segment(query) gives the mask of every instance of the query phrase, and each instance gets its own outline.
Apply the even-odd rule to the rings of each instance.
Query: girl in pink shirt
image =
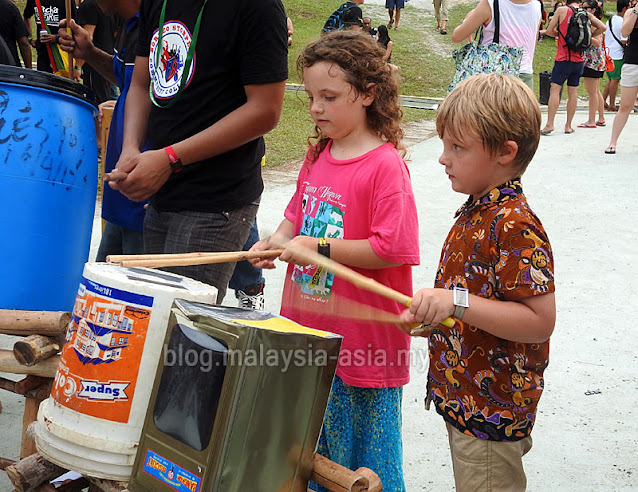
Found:
[[[326,315],[341,298],[400,315],[402,305],[356,288],[348,282],[295,259],[294,246],[298,245],[319,251],[361,273],[410,296],[412,291],[411,266],[419,263],[417,213],[408,170],[399,150],[403,152],[397,84],[390,68],[383,58],[384,52],[370,36],[347,31],[328,34],[307,46],[298,61],[298,68],[302,71],[311,115],[315,123],[315,133],[308,141],[313,141],[299,175],[296,190],[285,211],[285,218],[275,233],[252,247],[253,251],[287,247],[279,259],[289,262],[282,302],[281,314],[303,325],[330,331],[344,336],[338,367],[317,451],[347,468],[369,467],[380,475],[385,491],[403,491],[401,420],[402,386],[409,382],[409,357],[410,339],[391,324],[362,322]],[[273,260],[255,260],[255,267],[274,268]]]

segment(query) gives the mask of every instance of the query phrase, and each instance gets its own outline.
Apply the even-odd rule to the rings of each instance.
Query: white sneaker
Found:
[[[247,287],[243,290],[239,290],[235,291],[235,295],[238,300],[238,307],[256,310],[263,310],[264,308],[265,300],[263,291],[265,286],[262,282],[258,284],[254,284]]]

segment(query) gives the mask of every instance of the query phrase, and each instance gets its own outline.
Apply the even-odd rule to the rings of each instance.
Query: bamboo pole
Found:
[[[72,10],[71,0],[65,0],[66,20],[66,29],[69,34],[72,34],[71,28],[70,24],[72,16]],[[73,55],[71,51],[67,53],[68,59],[68,77],[71,81],[75,78],[73,76],[74,70],[74,64]]]

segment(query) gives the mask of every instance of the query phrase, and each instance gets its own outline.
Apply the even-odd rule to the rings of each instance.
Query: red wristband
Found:
[[[169,159],[171,168],[173,173],[178,173],[183,169],[183,165],[180,158],[178,158],[173,149],[171,145],[164,148],[164,149]]]

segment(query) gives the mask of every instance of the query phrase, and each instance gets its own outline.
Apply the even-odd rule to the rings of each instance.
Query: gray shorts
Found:
[[[255,202],[233,211],[212,213],[187,211],[177,212],[160,212],[149,205],[144,222],[144,247],[147,254],[241,251],[248,237],[259,206],[259,198]],[[186,266],[182,267],[167,267],[162,269],[212,285],[218,289],[217,304],[221,304],[236,263],[221,263],[219,264]]]

